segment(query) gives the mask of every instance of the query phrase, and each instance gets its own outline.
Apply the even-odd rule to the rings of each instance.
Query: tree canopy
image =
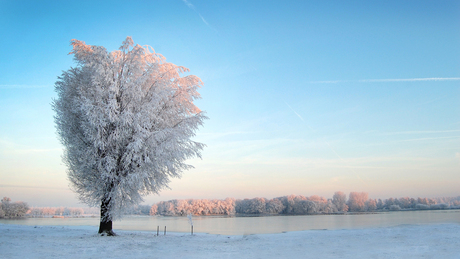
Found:
[[[109,52],[102,46],[87,45],[84,41],[71,40],[73,56],[77,66],[66,71],[58,78],[55,87],[58,97],[53,103],[57,131],[65,150],[63,157],[71,185],[81,201],[91,206],[101,206],[101,222],[110,222],[122,216],[126,210],[142,201],[142,197],[151,193],[158,194],[162,189],[167,188],[171,177],[180,177],[183,171],[193,167],[184,161],[193,157],[201,157],[200,152],[205,145],[192,140],[198,127],[202,125],[206,117],[193,101],[200,97],[197,90],[204,83],[195,75],[180,76],[190,71],[186,68],[166,62],[165,58],[148,46],[134,45],[132,38],[128,36],[117,51]]]

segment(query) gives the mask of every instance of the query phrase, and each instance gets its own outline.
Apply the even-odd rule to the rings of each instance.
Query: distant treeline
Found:
[[[11,202],[11,199],[8,197],[3,197],[1,201],[0,208],[0,218],[19,218],[24,216],[28,212],[29,208],[28,204],[24,202],[19,201],[17,202]]]
[[[460,209],[460,196],[456,197],[436,198],[418,198],[416,199],[407,197],[397,198],[391,198],[383,200],[379,199],[369,199],[367,192],[351,192],[347,200],[346,194],[340,192],[335,192],[332,199],[327,199],[323,197],[315,195],[308,197],[300,195],[292,195],[268,199],[264,198],[242,199],[238,199],[228,198],[224,200],[191,199],[185,200],[178,200],[162,201],[153,205],[150,210],[150,215],[177,216],[184,216],[189,214],[198,215],[296,215],[321,214],[329,214],[351,212],[363,212],[409,210],[446,209]]]
[[[5,197],[1,200],[0,207],[0,218],[11,218],[34,217],[53,217],[57,216],[62,217],[73,217],[96,216],[100,216],[100,208],[95,208],[65,207],[30,207],[27,203],[20,201],[14,202],[13,203],[9,197]],[[135,206],[128,211],[128,214],[133,215],[149,215],[150,213],[151,206],[147,205],[139,205]]]
[[[27,211],[26,215],[32,217],[50,217],[57,216],[72,217],[95,216],[100,216],[100,208],[82,208],[76,207],[78,208],[60,207],[34,207]],[[151,206],[145,205],[139,205],[132,208],[127,214],[134,215],[149,215]]]
[[[100,212],[98,208],[90,208],[70,207],[33,207],[28,211],[27,215],[31,217],[51,217],[56,216],[73,217],[90,216],[95,215],[93,216],[98,216]]]
[[[268,199],[264,198],[242,199],[227,198],[223,200],[215,199],[211,200],[205,199],[172,200],[158,202],[152,206],[146,205],[135,206],[127,213],[131,215],[152,215],[175,216],[185,216],[189,214],[198,215],[296,215],[323,214],[340,214],[348,212],[374,212],[383,211],[418,210],[460,209],[460,197],[426,198],[411,198],[407,197],[383,199],[369,199],[367,192],[351,192],[347,198],[345,193],[336,191],[331,199],[315,195],[307,197],[300,195],[292,195]],[[1,200],[0,209],[0,218],[43,217],[61,216],[65,217],[100,216],[99,208],[41,207],[35,207],[29,208],[28,204],[20,201],[12,202],[10,198],[5,197]]]

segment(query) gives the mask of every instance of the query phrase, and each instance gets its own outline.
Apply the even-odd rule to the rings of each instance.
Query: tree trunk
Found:
[[[106,200],[107,199],[103,199],[101,205],[101,212],[100,225],[98,233],[103,236],[105,235],[110,236],[114,236],[117,235],[113,232],[112,227],[112,220],[108,212],[109,202],[110,204],[110,199]]]

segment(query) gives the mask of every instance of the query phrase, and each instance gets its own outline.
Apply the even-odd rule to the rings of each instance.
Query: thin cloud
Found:
[[[208,26],[211,26],[209,24],[199,12],[198,14],[204,23]]]
[[[408,131],[392,132],[382,133],[378,135],[396,135],[413,134],[431,134],[448,133],[453,133],[460,132],[460,130],[436,130],[432,131]]]
[[[202,15],[198,12],[193,4],[186,0],[182,0],[187,6],[188,7],[197,13],[203,22],[204,23],[209,27],[213,29],[206,20]]]
[[[302,116],[298,114],[290,105],[285,102],[285,103],[299,118],[303,121],[305,120],[301,117]]]
[[[195,9],[194,5],[187,1],[188,0],[183,0],[184,3],[190,8],[194,10],[195,10]]]
[[[316,84],[330,84],[343,83],[347,83],[351,82],[352,83],[364,83],[385,82],[408,82],[429,81],[456,81],[460,80],[460,77],[452,77],[448,78],[419,78],[399,79],[372,79],[352,80],[341,80],[321,81],[312,81],[309,83]]]
[[[431,140],[448,139],[460,139],[460,136],[455,136],[451,137],[440,137],[424,138],[411,139],[396,141],[397,142],[402,142],[419,141]]]
[[[305,121],[302,116],[295,111],[288,103],[284,101],[284,102],[291,110],[292,111],[304,122],[305,122]],[[305,125],[312,131],[314,131],[312,127],[311,127],[307,124]]]

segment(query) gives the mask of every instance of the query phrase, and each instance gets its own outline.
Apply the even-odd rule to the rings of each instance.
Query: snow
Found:
[[[97,227],[81,226],[29,226],[5,224],[0,224],[0,258],[167,258],[326,258],[460,258],[460,224],[414,225],[402,225],[394,227],[339,230],[315,230],[292,232],[276,234],[236,235],[226,235],[178,233],[169,233],[156,236],[156,232],[127,231],[116,230],[118,236],[112,237],[101,237],[96,235]]]

